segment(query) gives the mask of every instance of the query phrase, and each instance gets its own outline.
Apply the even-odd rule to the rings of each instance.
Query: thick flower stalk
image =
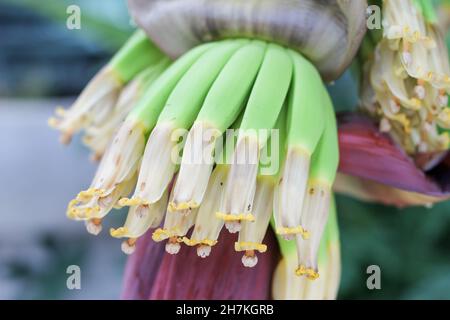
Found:
[[[429,0],[384,0],[383,5],[383,34],[381,39],[376,45],[374,57],[366,66],[366,79],[363,85],[362,102],[363,108],[379,120],[380,131],[389,132],[392,136],[409,154],[439,152],[447,150],[450,142],[449,136],[447,131],[450,127],[450,110],[448,106],[448,94],[450,90],[450,70],[447,50],[444,39],[437,25],[433,7]]]

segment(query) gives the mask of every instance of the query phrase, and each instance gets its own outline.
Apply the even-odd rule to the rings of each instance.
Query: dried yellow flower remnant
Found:
[[[377,44],[373,60],[369,62],[365,70],[366,83],[363,87],[362,100],[362,107],[369,113],[380,121],[380,131],[389,132],[394,139],[410,154],[425,152],[434,152],[446,150],[449,144],[448,134],[442,130],[450,128],[450,110],[447,106],[450,89],[450,70],[447,49],[443,38],[436,26],[426,22],[421,12],[417,9],[412,0],[402,0],[398,1],[386,0],[383,7],[383,24],[384,30],[382,40]]]

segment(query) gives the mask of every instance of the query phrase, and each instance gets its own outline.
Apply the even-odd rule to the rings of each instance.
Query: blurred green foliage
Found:
[[[0,276],[6,277],[9,281],[14,283],[14,290],[4,295],[10,299],[106,299],[119,299],[124,267],[127,256],[120,251],[120,241],[111,238],[108,232],[102,232],[99,236],[94,237],[86,233],[82,224],[76,225],[72,226],[79,233],[65,234],[57,230],[50,231],[42,230],[37,238],[26,246],[20,248],[19,253],[9,256],[0,262]],[[81,271],[81,290],[68,290],[66,284],[69,275],[66,271],[69,265],[79,266]],[[113,212],[104,224],[106,230],[123,224],[127,213],[127,209],[120,209]],[[97,273],[102,272],[107,275],[106,279],[102,276]],[[104,287],[105,281],[110,282],[108,287]],[[117,289],[112,293],[107,290],[112,288]],[[114,250],[107,252],[98,252],[101,250]]]
[[[26,256],[17,256],[3,262],[7,272],[6,276],[16,283],[17,291],[14,298],[19,299],[61,299],[67,294],[66,281],[67,277],[66,270],[69,265],[76,264],[83,267],[85,262],[85,255],[89,249],[88,237],[77,242],[77,245],[68,245],[71,241],[62,235],[46,233],[43,233],[34,245],[34,250],[41,252],[44,257],[38,264],[35,260]]]
[[[342,299],[450,299],[450,202],[448,201],[434,205],[432,208],[418,207],[402,209],[375,204],[369,204],[344,196],[337,196],[337,205],[340,227],[343,265],[342,280],[339,296]],[[369,265],[378,265],[381,269],[381,290],[368,290],[366,284],[367,277],[366,270]]]
[[[65,0],[2,0],[0,6],[0,96],[20,97],[55,96],[75,95],[79,93],[88,81],[126,40],[134,28],[127,13],[126,2],[121,0],[96,1],[82,0],[69,1]],[[71,12],[67,13],[67,8],[71,5],[77,5],[80,9],[81,29],[68,29],[65,23]]]
[[[66,20],[69,16],[66,11],[68,6],[72,5],[76,5],[80,7],[81,15],[81,29],[74,33],[80,37],[84,37],[92,41],[96,41],[98,45],[102,45],[111,50],[115,50],[121,46],[128,38],[133,28],[127,13],[126,1],[118,0],[99,1],[83,0],[47,0],[43,1],[29,0],[2,0],[7,4],[12,4],[18,8],[32,10],[41,15],[60,23],[65,27]]]

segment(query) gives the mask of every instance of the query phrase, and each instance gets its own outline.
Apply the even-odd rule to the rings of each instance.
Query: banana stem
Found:
[[[116,71],[121,81],[125,83],[129,82],[132,78],[146,67],[155,64],[165,57],[158,47],[151,42],[150,42],[143,30],[137,30],[117,53],[113,57],[109,64],[112,69]]]

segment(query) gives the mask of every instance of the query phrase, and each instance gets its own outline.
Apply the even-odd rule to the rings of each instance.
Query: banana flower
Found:
[[[102,221],[113,208],[128,207],[128,215],[123,225],[109,230],[112,237],[122,239],[121,249],[130,256],[126,269],[123,296],[127,299],[335,299],[340,279],[340,252],[338,223],[332,190],[394,205],[427,204],[447,198],[446,134],[427,131],[428,135],[410,148],[413,129],[422,127],[429,117],[423,117],[436,105],[431,127],[446,126],[447,65],[437,71],[436,67],[444,58],[437,32],[422,20],[415,3],[384,1],[386,37],[377,44],[376,55],[386,55],[371,62],[367,84],[361,98],[364,114],[336,116],[324,83],[337,79],[352,61],[365,33],[366,1],[260,0],[129,0],[131,16],[141,28],[87,87],[73,106],[51,121],[67,141],[74,132],[84,129],[86,143],[101,161],[90,186],[68,204],[67,217],[85,222],[88,233],[97,234],[102,231]],[[428,57],[434,74],[417,73],[417,63]],[[418,78],[413,86],[405,77]]]

